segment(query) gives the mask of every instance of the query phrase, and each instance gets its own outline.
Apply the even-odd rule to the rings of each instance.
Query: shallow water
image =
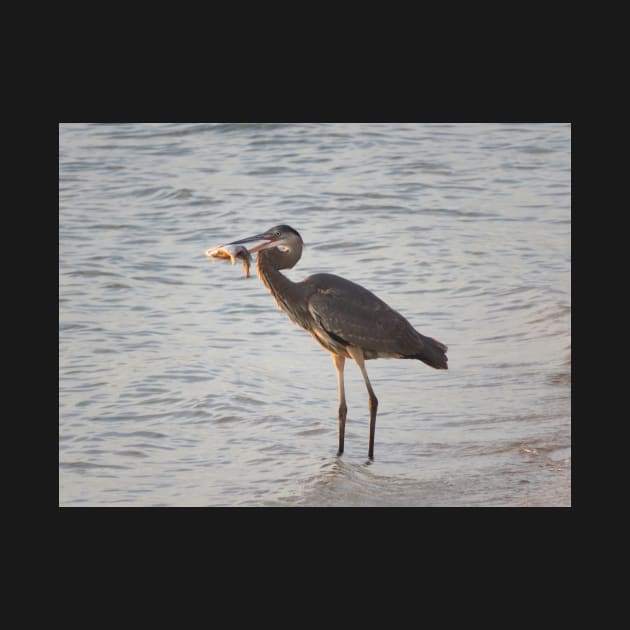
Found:
[[[429,124],[64,124],[60,125],[59,502],[61,506],[278,506],[387,506],[568,506],[571,502],[571,449],[570,126],[565,124]],[[306,244],[302,261],[286,274],[295,281],[316,272],[332,272],[364,285],[406,316],[417,329],[449,345],[449,371],[434,370],[417,361],[381,360],[366,363],[379,403],[374,462],[367,461],[368,421],[367,396],[358,368],[346,363],[346,391],[349,408],[344,456],[337,458],[337,399],[335,370],[328,354],[282,313],[255,274],[246,280],[241,267],[205,258],[205,249],[264,230],[280,222],[299,230]]]

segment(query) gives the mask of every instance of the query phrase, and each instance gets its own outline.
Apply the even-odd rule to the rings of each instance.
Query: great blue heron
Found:
[[[394,358],[417,359],[436,369],[447,369],[447,346],[432,338],[422,335],[400,314],[364,287],[333,274],[323,273],[312,275],[300,282],[294,283],[279,271],[294,267],[301,257],[304,242],[299,233],[289,225],[278,225],[265,232],[229,243],[235,245],[259,241],[264,241],[248,251],[258,252],[257,273],[281,309],[286,312],[290,319],[309,332],[320,345],[331,353],[337,373],[339,401],[338,418],[338,455],[343,454],[347,407],[345,398],[344,377],[345,360],[351,358],[358,364],[369,395],[370,424],[368,458],[373,459],[375,427],[378,401],[370,382],[365,366],[365,360],[380,358]]]

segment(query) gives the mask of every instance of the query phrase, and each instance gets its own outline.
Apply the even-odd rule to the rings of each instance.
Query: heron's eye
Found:
[[[276,238],[280,237],[280,232],[278,231],[277,230],[274,234],[274,235]]]

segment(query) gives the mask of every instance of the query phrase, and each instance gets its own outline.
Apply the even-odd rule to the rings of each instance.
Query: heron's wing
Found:
[[[304,281],[312,283],[315,290],[310,296],[308,302],[308,309],[318,325],[337,341],[377,353],[399,355],[415,354],[422,349],[422,337],[402,315],[393,309],[375,295],[363,287],[332,274],[317,274]]]

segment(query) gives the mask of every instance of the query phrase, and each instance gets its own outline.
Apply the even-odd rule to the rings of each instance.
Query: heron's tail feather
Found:
[[[446,345],[432,338],[420,335],[422,342],[422,350],[416,354],[405,357],[417,359],[436,369],[448,369],[448,357],[445,355],[448,349]]]

